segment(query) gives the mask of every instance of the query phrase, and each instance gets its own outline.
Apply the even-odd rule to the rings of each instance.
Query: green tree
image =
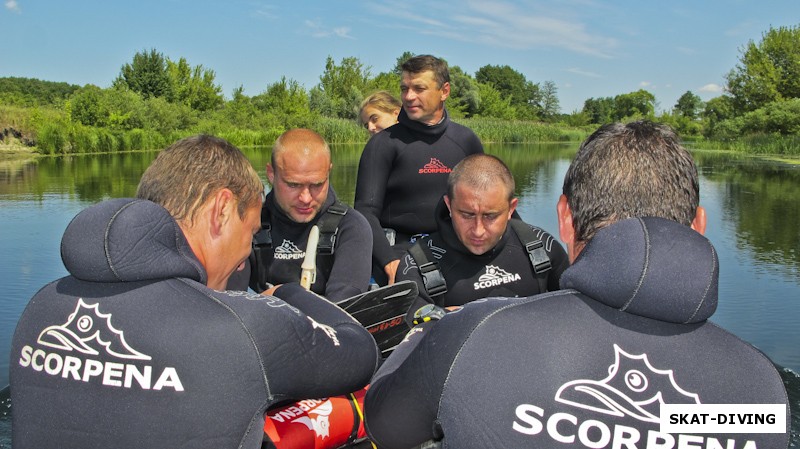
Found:
[[[610,97],[602,97],[597,99],[593,98],[586,99],[581,113],[586,115],[591,123],[596,124],[606,124],[614,121],[615,113],[615,106],[614,99]]]
[[[546,120],[552,120],[560,113],[560,106],[557,94],[557,87],[554,81],[546,81],[542,84],[541,91],[541,99],[542,117]]]
[[[208,111],[220,107],[224,102],[221,92],[221,87],[215,84],[215,72],[200,65],[191,67],[185,58],[181,57],[177,63],[167,59],[167,69],[171,83],[171,100],[188,106],[199,111]]]
[[[121,69],[120,74],[114,82],[114,86],[124,86],[131,90],[140,94],[143,98],[160,97],[172,98],[172,82],[168,70],[167,59],[160,53],[153,49],[149,51],[137,52],[134,56],[132,63],[126,63]]]
[[[501,66],[486,65],[478,69],[475,75],[476,82],[492,85],[503,97],[509,98],[511,105],[517,108],[519,118],[532,118],[538,115],[541,110],[542,96],[538,85],[528,81],[524,75],[507,65]]]
[[[301,85],[296,80],[288,80],[283,76],[280,81],[274,83],[268,86],[265,92],[252,98],[252,104],[263,112],[270,113],[279,120],[285,129],[310,126],[312,115],[309,106],[309,96]]]
[[[480,107],[478,113],[479,117],[490,117],[511,120],[516,118],[517,114],[516,108],[511,103],[511,98],[504,95],[493,86],[485,83],[478,83],[479,92],[481,100]]]
[[[653,116],[655,109],[655,95],[645,90],[641,89],[630,93],[617,95],[614,99],[614,120],[622,120],[632,118],[644,118]]]
[[[674,107],[674,111],[681,116],[693,120],[698,117],[700,111],[703,107],[703,103],[700,97],[694,94],[690,91],[686,91],[678,100]]]
[[[481,105],[481,97],[478,84],[475,79],[470,76],[457,66],[449,67],[451,89],[450,96],[446,102],[448,112],[453,117],[471,117],[479,113]]]
[[[393,69],[393,73],[400,77],[402,74],[402,65],[408,60],[415,56],[415,54],[409,51],[405,51],[401,56],[396,59],[396,63]]]
[[[365,66],[356,57],[347,57],[343,58],[340,65],[336,65],[332,57],[328,56],[324,72],[320,77],[319,87],[325,95],[332,106],[333,116],[341,118],[353,119],[357,118],[359,107],[367,89],[368,82],[371,77],[370,68]]]
[[[731,96],[720,96],[711,99],[706,103],[701,114],[705,122],[705,127],[704,134],[708,137],[713,137],[716,133],[716,128],[719,123],[732,118],[734,116],[733,109],[733,102]]]
[[[762,40],[757,44],[751,40],[741,51],[739,62],[727,75],[727,90],[732,95],[734,109],[737,115],[760,108],[771,102],[800,98],[800,26],[772,28],[762,35]]]

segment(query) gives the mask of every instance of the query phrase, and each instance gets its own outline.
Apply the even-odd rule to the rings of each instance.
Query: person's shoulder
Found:
[[[346,212],[342,220],[344,225],[345,222],[350,225],[356,230],[360,230],[371,235],[371,228],[369,223],[362,213],[357,210],[351,206],[341,203],[346,208]]]

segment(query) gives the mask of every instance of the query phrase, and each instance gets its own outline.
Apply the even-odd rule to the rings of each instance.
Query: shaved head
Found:
[[[486,154],[475,154],[467,157],[457,164],[449,176],[448,183],[447,195],[451,200],[455,193],[455,187],[461,183],[472,190],[479,191],[485,191],[498,185],[502,185],[505,189],[508,200],[514,198],[515,182],[511,173],[507,166],[498,158],[494,156]]]

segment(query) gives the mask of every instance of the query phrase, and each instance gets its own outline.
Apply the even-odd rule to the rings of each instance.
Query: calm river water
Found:
[[[780,367],[792,398],[794,447],[800,447],[800,339],[800,174],[800,167],[744,156],[693,150],[701,175],[701,203],[708,212],[707,236],[716,247],[720,260],[720,300],[718,310],[711,320],[762,350]],[[103,199],[134,196],[138,178],[157,153],[146,152],[109,155],[40,158],[36,161],[0,161],[0,275],[6,292],[0,299],[0,387],[7,385],[10,340],[17,320],[30,297],[46,283],[66,274],[59,255],[60,238],[67,224],[78,211]],[[557,236],[555,205],[560,192],[564,174],[578,145],[558,144],[490,146],[487,151],[500,157],[511,167],[517,182],[520,215],[524,220],[542,227]],[[334,167],[332,183],[340,197],[352,204],[361,145],[334,145]],[[265,181],[264,168],[269,158],[268,149],[252,148],[244,150]]]

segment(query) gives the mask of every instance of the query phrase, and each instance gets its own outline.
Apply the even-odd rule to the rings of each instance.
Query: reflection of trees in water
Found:
[[[492,145],[487,146],[486,152],[495,156],[504,161],[511,171],[516,185],[516,195],[521,197],[531,193],[540,192],[544,189],[560,189],[564,179],[556,179],[557,171],[557,164],[551,162],[562,159],[572,159],[579,143],[543,143],[541,144],[514,144]]]
[[[725,220],[736,226],[737,248],[751,253],[754,259],[772,266],[779,264],[785,266],[796,273],[800,267],[800,171],[795,167],[788,167],[780,163],[736,155],[696,152],[694,156],[701,169],[702,176],[721,185],[723,194],[721,205]]]
[[[0,194],[7,195],[25,194],[30,190],[26,187],[37,177],[38,166],[36,160],[32,159],[10,159],[8,160],[0,160]]]

